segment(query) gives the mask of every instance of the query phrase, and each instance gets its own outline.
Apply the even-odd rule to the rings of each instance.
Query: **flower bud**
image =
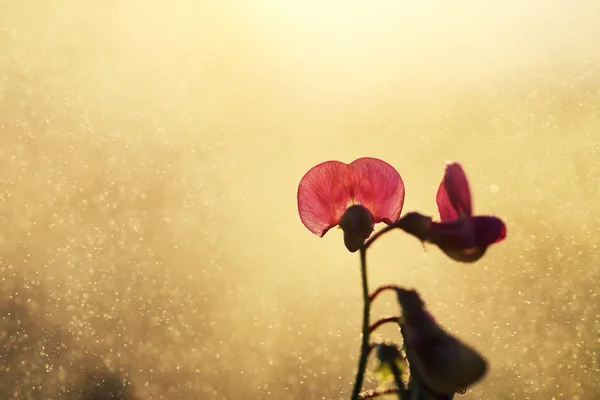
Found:
[[[398,300],[403,310],[402,327],[409,362],[416,371],[426,387],[435,393],[442,394],[460,392],[482,378],[487,370],[487,362],[478,352],[448,333],[438,325],[430,313],[425,310],[425,305],[416,291],[397,288],[397,294]]]

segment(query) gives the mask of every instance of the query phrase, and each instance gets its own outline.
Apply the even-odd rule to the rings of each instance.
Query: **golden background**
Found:
[[[358,255],[346,252],[338,229],[319,239],[303,227],[296,212],[296,189],[301,176],[315,164],[332,158],[348,162],[362,156],[381,157],[399,170],[406,185],[405,211],[417,210],[436,216],[435,194],[447,160],[461,161],[470,179],[476,213],[500,215],[508,225],[508,237],[475,265],[456,264],[430,245],[425,253],[416,239],[394,231],[378,241],[369,254],[371,285],[397,283],[418,289],[441,324],[480,350],[492,362],[488,376],[460,399],[593,399],[600,394],[600,255],[600,4],[597,0],[453,1],[200,1],[106,0],[4,1],[0,2],[0,398],[75,399],[86,373],[108,370],[120,374],[143,399],[348,399],[358,354],[361,307]],[[393,296],[379,298],[372,315],[389,315],[399,311]],[[399,340],[397,329],[383,328],[380,333]]]

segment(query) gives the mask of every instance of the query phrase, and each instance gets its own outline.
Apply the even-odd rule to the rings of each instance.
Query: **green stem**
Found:
[[[362,338],[360,356],[351,400],[359,400],[367,364],[370,347],[369,343],[370,331],[370,300],[367,275],[366,254],[366,246],[362,246],[360,250],[361,269],[362,287],[364,304],[363,311]]]
[[[394,223],[393,225],[389,225],[373,234],[364,244],[363,247],[365,251],[372,245],[375,240],[376,240],[382,235],[398,227]]]
[[[364,243],[360,250],[361,271],[363,298],[364,302],[363,311],[362,340],[359,361],[351,400],[359,400],[367,364],[369,354],[371,348],[369,343],[370,333],[370,311],[371,299],[368,286],[366,258],[366,251],[380,236],[398,227],[394,224],[386,227],[376,233]]]
[[[392,365],[392,374],[393,372],[395,382],[398,389],[396,393],[398,397],[399,400],[408,400],[408,395],[405,384],[402,380],[400,371],[397,365],[393,364]]]

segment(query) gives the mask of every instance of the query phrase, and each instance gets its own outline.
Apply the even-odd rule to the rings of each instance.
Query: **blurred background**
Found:
[[[358,254],[347,253],[338,229],[319,239],[302,226],[296,210],[296,186],[306,170],[329,158],[349,162],[364,155],[384,159],[399,170],[406,186],[405,212],[416,210],[436,216],[435,194],[447,160],[461,161],[470,179],[476,213],[500,215],[508,225],[508,240],[490,248],[484,258],[472,266],[459,264],[401,232],[389,232],[369,252],[371,286],[390,282],[417,288],[442,325],[481,351],[492,363],[488,375],[460,399],[594,399],[600,397],[600,249],[600,3],[595,0],[511,0],[502,2],[255,0],[227,2],[208,1],[108,0],[0,1],[0,395],[1,399],[106,399],[92,391],[112,385],[122,399],[348,399],[358,356],[362,303]],[[398,313],[394,297],[386,294],[376,302],[372,318]],[[399,340],[398,330],[385,326],[379,334]]]

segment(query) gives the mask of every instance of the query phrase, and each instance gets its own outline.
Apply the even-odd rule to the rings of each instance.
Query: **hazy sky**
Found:
[[[0,306],[0,386],[1,395],[45,399],[68,395],[82,378],[82,368],[104,367],[126,375],[144,399],[348,398],[358,354],[361,298],[357,255],[346,252],[338,229],[319,239],[303,227],[296,212],[296,189],[301,176],[316,163],[331,159],[349,162],[363,155],[382,158],[399,170],[406,186],[405,209],[436,215],[435,194],[447,160],[460,161],[470,178],[476,213],[498,215],[508,223],[508,237],[475,265],[460,265],[449,260],[435,247],[424,249],[415,239],[392,231],[369,254],[371,285],[395,283],[418,289],[441,324],[479,349],[491,362],[490,374],[461,399],[592,398],[600,393],[600,303],[597,296],[600,229],[600,2],[596,1],[323,1],[108,1],[0,2],[0,290],[7,302]],[[374,316],[398,313],[394,299],[385,297],[375,305]],[[380,331],[399,341],[394,328]]]

